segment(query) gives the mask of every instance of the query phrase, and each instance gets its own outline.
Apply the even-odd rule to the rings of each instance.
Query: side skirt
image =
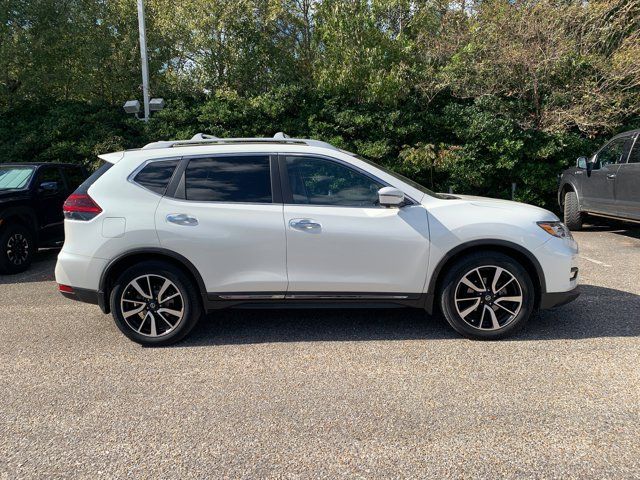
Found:
[[[418,293],[387,293],[337,292],[303,292],[287,293],[277,292],[227,292],[223,293],[207,293],[206,310],[214,310],[228,308],[359,308],[388,308],[409,307],[426,309],[429,295]]]

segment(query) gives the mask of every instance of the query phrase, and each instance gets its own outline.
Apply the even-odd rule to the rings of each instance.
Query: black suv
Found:
[[[81,166],[66,164],[42,163],[0,163],[0,273],[17,273],[28,269],[35,252],[39,247],[48,247],[60,245],[64,241],[63,213],[62,208],[65,200],[87,177],[87,171]]]
[[[640,222],[640,130],[634,130],[617,135],[597,151],[591,158],[578,157],[576,167],[565,170],[561,175],[558,196],[559,203],[564,212],[564,223],[572,230],[580,230],[585,214]]]

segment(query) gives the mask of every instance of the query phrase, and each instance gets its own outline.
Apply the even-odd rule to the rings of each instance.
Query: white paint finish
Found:
[[[106,238],[117,238],[121,237],[125,235],[126,227],[126,219],[123,217],[106,217],[103,219],[102,230],[102,236]]]
[[[104,212],[89,222],[65,220],[66,241],[58,262],[62,282],[81,288],[96,288],[106,262],[128,251],[141,248],[165,247],[187,257],[201,273],[209,292],[280,292],[284,291],[385,292],[417,293],[425,291],[437,264],[456,246],[476,240],[501,240],[517,244],[533,254],[543,268],[548,293],[568,291],[576,284],[569,280],[571,266],[577,266],[577,245],[572,241],[553,238],[537,225],[536,221],[557,221],[556,215],[543,209],[513,202],[465,196],[454,199],[441,199],[424,194],[402,180],[345,153],[323,147],[285,144],[235,144],[128,151],[100,156],[115,164],[88,191]],[[400,209],[368,209],[360,208],[206,203],[166,199],[128,181],[128,176],[146,160],[214,153],[302,153],[336,158],[372,174],[422,204]],[[125,218],[126,235],[113,238],[103,238],[103,220],[108,217]],[[166,222],[166,215],[181,213],[196,216],[198,226],[181,226]],[[310,219],[321,227],[292,229],[289,220]],[[88,265],[80,269],[75,265],[84,262]]]
[[[554,214],[543,209],[520,203],[479,197],[459,196],[459,199],[431,201],[428,209],[432,248],[429,263],[428,279],[432,276],[437,266],[449,251],[464,243],[489,239],[499,240],[519,245],[534,255],[542,267],[548,292],[562,292],[570,289],[569,277],[571,267],[575,265],[578,250],[576,241],[558,239],[548,234],[535,223],[539,221],[558,221]]]
[[[544,244],[533,252],[540,263],[545,275],[547,292],[564,292],[572,290],[577,286],[579,277],[574,280],[570,280],[570,272],[572,267],[578,267],[578,248],[575,242],[571,242],[556,238],[552,238],[552,240]]]
[[[423,288],[428,260],[429,244],[428,224],[425,209],[420,205],[400,209],[333,207],[298,205],[285,205],[284,210],[287,227],[287,259],[290,293],[309,291],[385,292],[420,293]],[[292,219],[308,219],[320,224],[322,228],[307,230],[298,230],[288,225]]]
[[[163,198],[158,207],[155,216],[161,246],[185,257],[194,264],[201,274],[208,292],[235,292],[286,291],[287,285],[285,231],[283,221],[282,205],[203,202],[194,202]],[[177,225],[166,221],[167,214],[186,214],[197,219],[198,226]]]
[[[94,290],[99,290],[100,273],[106,268],[108,262],[102,259],[83,256],[70,253],[63,250],[59,254],[55,269],[56,283],[70,286]]]

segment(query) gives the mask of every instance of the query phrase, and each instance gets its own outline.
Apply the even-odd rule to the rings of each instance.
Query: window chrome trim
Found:
[[[403,190],[379,178],[370,172],[347,161],[334,157],[328,155],[313,153],[294,152],[290,153],[286,152],[281,152],[277,154],[281,161],[280,165],[284,164],[286,168],[286,157],[295,157],[316,158],[337,163],[347,168],[349,168],[366,177],[386,187],[390,187],[397,188],[402,191],[405,196],[405,200],[409,202],[402,207],[420,205],[420,202],[417,201]],[[285,206],[327,207],[340,208],[354,208],[384,210],[389,209],[389,207],[377,206],[334,205],[330,204],[320,204],[290,203],[284,200],[284,191],[283,189],[283,201]],[[288,194],[292,195],[290,184],[288,180],[288,170],[283,172],[281,168],[281,178],[286,177]]]

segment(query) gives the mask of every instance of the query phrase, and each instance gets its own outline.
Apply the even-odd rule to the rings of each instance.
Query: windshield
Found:
[[[17,166],[13,167],[9,166],[0,166],[0,190],[23,189],[27,187],[35,169],[34,167],[24,166]]]
[[[346,151],[342,150],[342,152],[352,156],[373,166],[396,178],[418,190],[428,195],[436,198],[443,199],[447,198],[446,196],[436,193],[416,182],[398,173],[376,163],[359,155]]]

